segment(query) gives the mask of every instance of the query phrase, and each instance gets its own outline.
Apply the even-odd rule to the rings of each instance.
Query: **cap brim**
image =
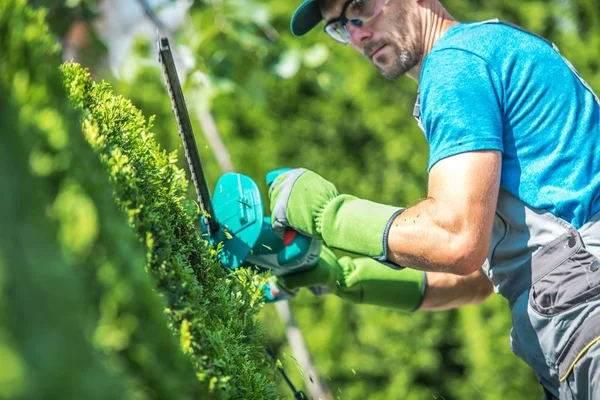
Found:
[[[315,27],[322,19],[321,12],[317,0],[306,0],[297,9],[292,17],[290,26],[292,33],[296,36],[301,36],[305,34]]]

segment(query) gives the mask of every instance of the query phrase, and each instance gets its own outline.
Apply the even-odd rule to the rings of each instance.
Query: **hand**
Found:
[[[329,248],[323,247],[318,263],[312,270],[277,277],[278,283],[285,290],[294,292],[301,287],[314,287],[325,286],[333,293],[341,298],[357,304],[368,304],[398,309],[405,312],[412,312],[420,307],[424,294],[426,284],[424,272],[411,269],[394,270],[383,264],[370,258],[357,258],[343,257],[338,260],[334,253]]]
[[[339,193],[333,184],[313,172],[303,168],[297,168],[285,172],[275,179],[270,187],[269,192],[273,231],[282,236],[288,226],[304,234],[322,240],[322,214],[327,204],[337,197]]]
[[[383,205],[348,195],[340,194],[333,184],[314,172],[301,168],[286,171],[274,180],[269,191],[273,230],[281,236],[288,226],[308,236],[322,240],[331,247],[378,258],[385,262],[387,246],[387,235],[391,221],[403,210],[395,207]]]

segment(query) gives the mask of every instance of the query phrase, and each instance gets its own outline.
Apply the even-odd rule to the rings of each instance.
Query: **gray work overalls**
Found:
[[[544,389],[546,399],[559,398],[563,400],[600,400],[600,212],[578,230],[565,221],[544,210],[533,209],[501,187],[497,206],[490,249],[487,260],[482,268],[493,284],[496,292],[507,298],[511,309],[513,328],[510,334],[510,344],[513,352],[525,361],[535,372]],[[413,113],[422,130],[419,97]],[[588,90],[592,90],[577,73],[569,62],[564,60]],[[481,23],[503,23],[518,29],[523,29],[495,19]],[[557,51],[553,44],[546,41]]]

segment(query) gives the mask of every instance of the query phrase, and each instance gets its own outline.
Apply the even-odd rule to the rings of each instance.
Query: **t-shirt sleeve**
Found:
[[[436,163],[445,158],[462,153],[481,150],[503,150],[502,136],[503,130],[502,97],[502,87],[499,78],[484,59],[468,51],[459,49],[445,49],[430,53],[427,57],[423,69],[420,90],[421,115],[423,126],[430,148],[428,171]]]

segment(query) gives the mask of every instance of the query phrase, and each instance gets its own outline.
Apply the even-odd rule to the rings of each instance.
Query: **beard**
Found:
[[[418,15],[412,14],[410,9],[401,6],[400,9],[390,10],[389,20],[394,25],[395,29],[390,40],[382,39],[365,45],[364,54],[368,55],[385,44],[390,47],[370,60],[384,77],[391,80],[405,74],[419,64],[422,58],[423,54],[422,46],[420,40],[420,22]]]
[[[379,42],[369,49],[376,49],[385,44],[390,48],[374,57],[372,63],[385,78],[392,80],[400,76],[405,74],[416,66],[417,66],[421,59],[422,53],[420,49],[411,48],[400,49],[395,43],[385,42],[383,43]]]

